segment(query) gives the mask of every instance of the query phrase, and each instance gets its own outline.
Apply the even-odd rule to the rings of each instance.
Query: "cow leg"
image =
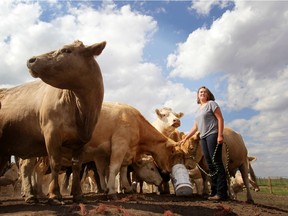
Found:
[[[114,137],[112,139],[112,144],[110,160],[109,169],[109,174],[107,186],[108,190],[108,194],[114,194],[116,193],[115,186],[115,178],[116,176],[119,172],[124,160],[125,154],[126,156],[127,151],[129,151],[129,143],[127,143],[126,139],[121,137]],[[127,174],[127,168],[126,170],[125,177]],[[121,146],[121,148],[118,147]]]
[[[143,180],[139,180],[139,186],[140,190],[139,193],[142,194],[143,194],[143,185],[144,181]],[[137,187],[136,188],[137,190]]]
[[[73,195],[73,201],[79,203],[79,202],[83,202],[83,197],[82,195],[80,174],[82,167],[82,159],[81,154],[79,154],[79,150],[73,152],[72,163],[73,178],[72,181],[71,195]],[[81,152],[82,152],[82,148],[80,151]]]
[[[111,164],[110,162],[109,170],[109,174],[107,186],[108,192],[108,194],[114,194],[116,193],[115,182],[116,175],[119,173],[121,164],[117,163],[115,164]]]
[[[41,158],[37,158],[37,161],[35,166],[33,170],[33,175],[34,183],[33,187],[35,192],[36,192],[38,198],[45,198],[47,197],[45,193],[44,195],[43,189],[42,187],[44,183],[43,178],[44,180],[44,176],[47,172],[49,168],[48,164],[45,162],[49,162],[48,161],[47,157],[39,157]]]
[[[57,160],[54,159],[54,157],[50,157],[50,161],[51,173],[52,177],[51,178],[51,182],[50,182],[48,191],[49,203],[54,205],[55,204],[63,204],[62,199],[62,197],[60,193],[60,189],[58,179],[58,174],[60,170],[61,166],[61,164],[56,162]]]
[[[248,170],[248,164],[247,162],[243,164],[239,167],[239,169],[241,173],[244,184],[246,188],[247,197],[247,201],[245,202],[249,203],[252,203],[253,205],[254,201],[251,194],[249,185]]]
[[[45,142],[51,171],[51,181],[49,185],[48,194],[48,202],[52,205],[59,205],[63,204],[62,197],[60,191],[58,176],[62,166],[61,164],[62,160],[62,151],[61,146],[62,142],[60,136],[57,131],[54,130],[52,125],[47,122],[47,125],[43,126]]]
[[[21,188],[22,194],[22,195],[27,203],[37,203],[38,201],[38,200],[33,189],[32,182],[32,176],[34,167],[36,163],[37,158],[35,156],[34,158],[26,159],[24,160],[20,159],[20,174],[22,182]]]
[[[0,159],[0,176],[4,175],[5,171],[6,173],[7,168],[10,163],[10,156],[1,156]]]
[[[121,191],[124,190],[124,193],[130,193],[132,192],[132,188],[131,185],[128,180],[127,174],[128,168],[127,166],[122,166],[120,169],[120,179]],[[130,179],[130,174],[129,177]],[[130,181],[131,183],[131,178]]]
[[[257,184],[256,176],[254,171],[252,167],[250,162],[248,162],[249,166],[249,170],[250,176],[249,181],[250,183],[253,187],[256,192],[260,191],[260,189],[258,185]]]
[[[136,174],[133,170],[132,172],[132,189],[134,193],[137,193],[137,187],[138,179]],[[140,194],[141,192],[141,185],[140,187]]]
[[[104,191],[101,186],[100,177],[95,163],[93,161],[93,165],[91,165],[91,169],[93,170],[93,174],[94,180],[96,184],[97,188],[97,193],[103,193]]]
[[[80,182],[82,192],[84,190],[84,186],[86,178],[88,178],[88,174],[89,170],[87,163],[86,164],[82,164],[82,168],[80,172],[80,179],[81,181]],[[90,182],[89,179],[88,181]]]
[[[164,173],[160,171],[160,174],[163,180],[163,182],[158,186],[158,190],[160,193],[161,194],[170,194],[170,189],[169,184],[170,178],[170,174]]]
[[[105,179],[107,175],[106,174],[107,169],[108,165],[107,163],[106,165],[105,159],[106,161],[106,157],[100,158],[99,156],[98,158],[94,158],[94,160],[97,170],[99,177],[100,182],[100,186],[103,191],[107,193],[108,191],[106,181]]]
[[[65,171],[64,180],[63,178],[62,187],[62,192],[67,194],[69,193],[68,188],[69,184],[69,180],[72,173],[72,167],[67,167]]]

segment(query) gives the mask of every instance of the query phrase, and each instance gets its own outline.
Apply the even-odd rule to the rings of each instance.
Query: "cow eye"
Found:
[[[71,50],[67,48],[63,48],[61,51],[61,53],[71,53],[72,51]]]

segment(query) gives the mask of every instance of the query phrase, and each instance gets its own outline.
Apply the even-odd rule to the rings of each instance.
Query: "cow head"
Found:
[[[158,168],[164,173],[171,173],[173,164],[173,159],[174,159],[176,154],[178,154],[182,150],[178,147],[176,142],[171,139],[167,138],[165,141],[160,144],[161,143],[156,143],[154,144],[159,146],[157,150],[152,153],[152,155],[155,161]]]
[[[153,158],[148,156],[145,156],[133,163],[132,165],[135,172],[140,179],[150,184],[154,184],[158,186],[162,183],[162,178],[155,163]]]
[[[170,130],[171,132],[176,128],[180,127],[181,123],[179,119],[185,115],[181,112],[177,113],[173,112],[171,108],[163,107],[165,108],[160,109],[156,109],[155,111],[157,115],[159,123],[164,130]]]
[[[60,89],[74,89],[81,88],[85,82],[89,82],[89,77],[91,80],[91,74],[100,72],[100,68],[94,58],[94,56],[99,56],[104,48],[105,48],[106,42],[99,43],[89,46],[85,47],[81,41],[76,41],[72,44],[66,45],[62,48],[51,52],[30,58],[27,62],[27,66],[31,75],[35,78],[39,77],[46,83]]]
[[[185,165],[187,168],[192,169],[196,167],[196,163],[198,163],[201,159],[203,157],[203,153],[200,144],[200,134],[201,133],[197,132],[195,134],[182,145],[181,148],[185,155]]]

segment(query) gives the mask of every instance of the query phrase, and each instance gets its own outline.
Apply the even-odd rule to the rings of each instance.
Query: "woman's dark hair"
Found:
[[[202,90],[202,88],[205,89],[206,89],[208,97],[207,100],[208,102],[210,100],[215,101],[215,98],[213,94],[207,87],[203,86],[202,86],[198,89],[197,94],[197,104],[200,104],[200,100],[198,95],[201,88]]]

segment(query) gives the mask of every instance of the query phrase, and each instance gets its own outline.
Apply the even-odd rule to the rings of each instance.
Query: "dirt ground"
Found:
[[[85,193],[86,204],[77,204],[72,202],[72,197],[68,195],[63,196],[65,204],[60,206],[52,206],[47,203],[47,199],[41,199],[39,203],[33,205],[25,203],[19,192],[13,192],[8,186],[0,189],[0,215],[34,216],[39,215],[55,215],[59,216],[64,215],[107,215],[140,216],[156,216],[160,215],[169,216],[184,215],[219,216],[230,215],[257,216],[288,215],[288,196],[278,196],[271,194],[267,195],[253,192],[253,196],[255,204],[248,204],[244,202],[245,198],[244,191],[240,196],[240,200],[236,201],[214,202],[206,200],[196,195],[188,197],[180,197],[173,194],[169,195],[145,194],[135,194],[131,195],[119,194],[116,199],[112,199],[105,194]]]

